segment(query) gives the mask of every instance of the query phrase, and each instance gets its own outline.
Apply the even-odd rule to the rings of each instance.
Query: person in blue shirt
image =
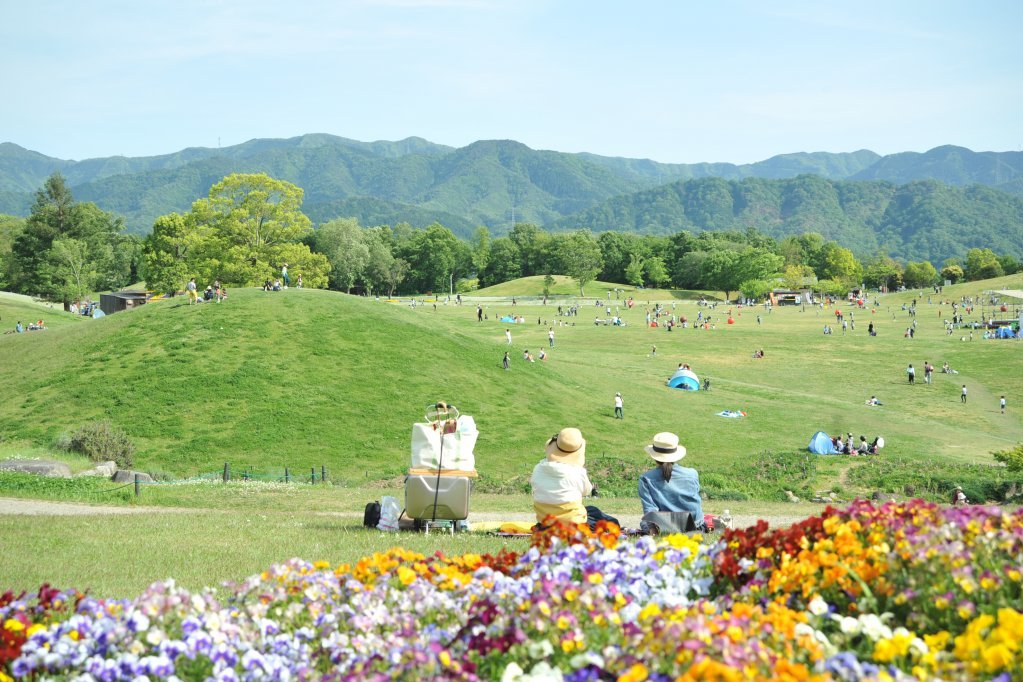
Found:
[[[641,475],[638,484],[638,491],[644,514],[653,511],[676,512],[690,512],[698,531],[705,528],[698,474],[695,469],[681,466],[677,463],[686,456],[686,448],[679,444],[678,435],[668,432],[655,434],[651,444],[644,449],[659,466]]]

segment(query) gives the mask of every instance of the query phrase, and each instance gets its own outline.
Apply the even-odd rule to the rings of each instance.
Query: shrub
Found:
[[[98,462],[113,460],[120,469],[131,469],[133,464],[134,445],[126,434],[113,426],[109,421],[98,421],[83,426],[70,436],[70,450],[87,456],[91,461]]]
[[[1011,449],[995,452],[993,454],[995,460],[1005,465],[1008,472],[1023,472],[1023,444],[1019,444]]]

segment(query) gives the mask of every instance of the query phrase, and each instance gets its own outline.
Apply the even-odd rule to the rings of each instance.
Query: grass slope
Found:
[[[697,299],[702,295],[711,300],[720,300],[722,292],[708,292],[681,290],[668,290],[645,288],[600,281],[593,281],[586,285],[584,292],[586,296],[608,300],[624,300],[631,297],[639,301],[659,301],[675,299]],[[471,297],[543,297],[544,276],[531,276],[517,279],[477,290],[471,293]],[[572,278],[556,274],[550,290],[551,297],[578,297],[580,293],[578,283]]]
[[[188,307],[181,298],[40,333],[0,336],[0,366],[6,385],[0,400],[0,433],[27,446],[43,446],[92,419],[111,419],[137,442],[140,469],[186,475],[216,471],[227,460],[235,470],[306,472],[325,464],[334,480],[351,485],[399,476],[407,467],[410,427],[436,399],[446,399],[475,417],[482,433],[476,449],[478,470],[493,484],[522,490],[546,439],[564,425],[579,425],[588,439],[589,467],[607,477],[647,466],[641,447],[659,430],[677,431],[709,488],[757,491],[757,479],[770,479],[778,455],[802,451],[814,431],[885,436],[887,456],[923,462],[991,462],[990,452],[1023,440],[1023,422],[1015,398],[1023,393],[1023,343],[964,341],[944,334],[940,320],[952,314],[948,306],[921,303],[917,338],[902,338],[910,318],[899,308],[914,292],[888,296],[875,311],[856,311],[857,331],[825,337],[820,330],[833,311],[734,309],[736,325],[725,325],[728,307],[717,307],[713,331],[645,329],[645,305],[623,312],[626,328],[595,326],[588,307],[555,331],[557,343],[546,363],[522,361],[522,350],[545,348],[555,306],[485,302],[488,321],[476,323],[474,305],[410,307],[322,291],[293,289],[276,294],[253,290],[235,290],[228,303]],[[713,381],[713,391],[690,393],[666,389],[664,382],[682,360]],[[954,377],[938,374],[934,386],[906,385],[904,367],[929,360],[938,367],[946,359],[962,373]],[[947,299],[990,288],[1021,287],[1023,276],[945,289]],[[848,460],[819,459],[813,463],[838,480]],[[615,390],[624,395],[626,420],[611,418]],[[735,421],[714,416],[725,408],[746,410],[748,418]],[[497,318],[510,312],[526,316],[527,324],[504,325]],[[694,320],[700,307],[680,302],[675,311]],[[998,414],[997,399],[1004,392],[1010,399],[1009,415]],[[875,393],[886,405],[868,409],[862,401]],[[959,403],[959,385],[970,386],[970,403]],[[511,351],[512,371],[499,367],[505,349]],[[880,336],[868,337],[865,326],[873,318]],[[507,346],[503,330],[510,325],[515,344]],[[763,361],[749,357],[756,347],[766,351]]]

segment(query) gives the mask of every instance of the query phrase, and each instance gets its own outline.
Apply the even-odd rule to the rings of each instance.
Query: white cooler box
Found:
[[[411,474],[407,477],[405,485],[405,512],[411,519],[428,521],[435,518],[439,520],[463,520],[468,517],[471,486],[471,478],[464,476],[443,475],[439,477],[435,474]],[[436,497],[436,512],[434,512],[435,495]]]

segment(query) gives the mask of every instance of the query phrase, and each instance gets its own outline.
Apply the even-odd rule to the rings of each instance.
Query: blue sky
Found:
[[[0,0],[0,139],[63,159],[166,154],[191,146],[230,146],[250,139],[327,133],[364,141],[418,137],[457,147],[482,139],[514,139],[533,148],[681,162],[755,162],[779,153],[868,149],[885,154],[956,144],[980,151],[1023,150],[1023,3],[1016,1],[783,2],[462,0],[236,1]]]

